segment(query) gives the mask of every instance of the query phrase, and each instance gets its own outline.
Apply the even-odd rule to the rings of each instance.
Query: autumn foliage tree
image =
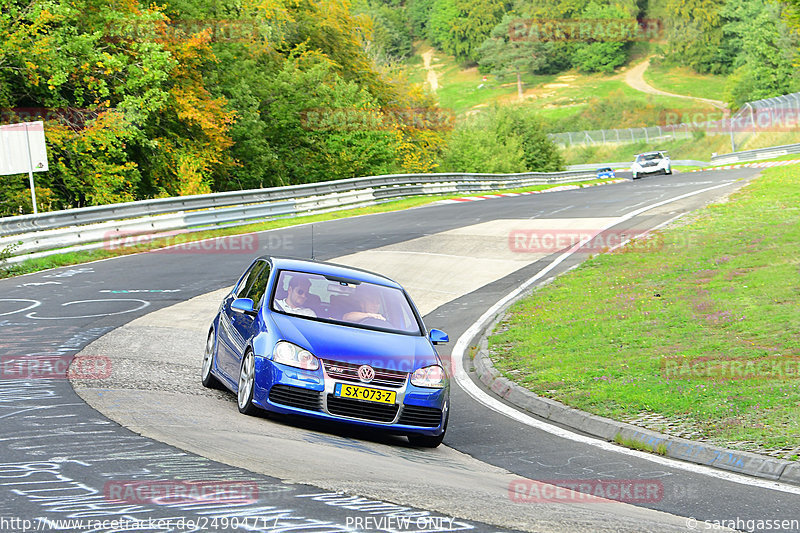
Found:
[[[51,170],[36,176],[42,209],[68,208],[147,198],[309,182],[372,174],[435,169],[443,133],[401,121],[392,109],[436,109],[430,97],[412,88],[393,70],[376,62],[368,49],[376,27],[369,10],[358,10],[340,0],[256,0],[205,2],[198,0],[168,0],[159,5],[139,0],[0,0],[0,105],[3,123],[44,118]],[[0,214],[28,213],[26,176],[0,176]],[[333,114],[341,110],[381,118],[379,126],[364,125],[360,120],[317,127],[307,122],[309,112]]]

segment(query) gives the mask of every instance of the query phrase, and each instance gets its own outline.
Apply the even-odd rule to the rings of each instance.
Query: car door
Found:
[[[257,316],[232,311],[229,315],[231,319],[230,338],[231,356],[227,362],[228,366],[225,372],[237,379],[242,358],[251,338],[256,335],[259,321]],[[252,268],[246,284],[236,297],[241,298],[250,298],[254,303],[254,309],[259,310],[268,284],[271,270],[270,265],[265,261],[259,261]]]
[[[235,324],[241,315],[232,311],[231,305],[234,300],[248,294],[254,282],[266,263],[260,260],[253,263],[248,269],[234,289],[223,301],[218,327],[218,349],[217,356],[218,364],[225,376],[232,384],[238,380],[238,362],[241,357],[243,348],[241,339]]]

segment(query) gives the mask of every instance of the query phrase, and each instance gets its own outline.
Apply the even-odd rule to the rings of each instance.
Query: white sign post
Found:
[[[32,122],[0,126],[0,175],[7,175],[28,173],[34,214],[38,213],[36,201],[33,172],[43,172],[49,169],[48,164],[43,121]]]

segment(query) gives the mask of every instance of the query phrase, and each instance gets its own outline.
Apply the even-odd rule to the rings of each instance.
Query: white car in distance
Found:
[[[633,180],[640,178],[645,174],[657,174],[661,173],[667,175],[672,174],[670,158],[664,152],[656,151],[637,154],[631,168]]]

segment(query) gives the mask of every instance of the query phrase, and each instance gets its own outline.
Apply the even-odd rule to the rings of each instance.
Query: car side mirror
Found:
[[[231,304],[231,310],[235,312],[248,315],[253,316],[257,315],[257,311],[254,310],[254,303],[252,299],[248,298],[236,298]]]
[[[443,331],[436,329],[431,329],[429,333],[430,340],[434,345],[441,344],[449,342],[449,336]]]

